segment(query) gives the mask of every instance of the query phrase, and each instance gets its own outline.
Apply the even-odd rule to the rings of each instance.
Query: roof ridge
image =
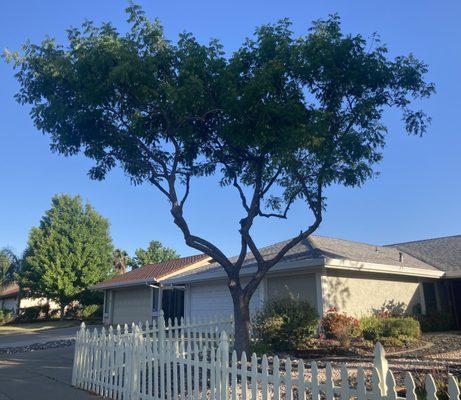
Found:
[[[138,268],[143,268],[147,266],[151,266],[160,265],[168,262],[185,259],[194,257],[205,256],[210,257],[204,253],[200,253],[198,254],[187,256],[174,258],[155,263],[146,264]]]
[[[338,240],[342,241],[347,242],[362,244],[370,246],[385,247],[387,247],[385,245],[381,245],[373,243],[366,242],[358,240],[354,240],[346,239],[338,237],[321,235],[310,235],[309,238],[312,237],[317,237],[321,238]]]
[[[389,247],[407,244],[414,243],[418,243],[431,241],[443,239],[453,238],[460,237],[461,239],[461,234],[456,234],[458,235],[451,235],[438,237],[423,239],[410,241],[394,243],[383,245],[381,246],[384,247]]]

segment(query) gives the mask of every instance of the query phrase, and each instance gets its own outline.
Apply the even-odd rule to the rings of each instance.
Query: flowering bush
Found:
[[[334,338],[340,341],[341,346],[348,347],[352,338],[356,338],[361,336],[361,331],[359,321],[355,318],[344,313],[340,313],[336,308],[330,308],[325,314],[321,322],[322,329],[327,338]]]

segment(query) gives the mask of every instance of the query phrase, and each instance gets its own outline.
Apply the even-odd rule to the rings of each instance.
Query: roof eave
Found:
[[[434,268],[434,270],[428,269],[407,267],[403,265],[397,265],[383,264],[364,262],[354,261],[346,259],[341,259],[327,258],[325,261],[325,267],[328,269],[333,269],[353,271],[380,273],[411,276],[433,278],[441,278],[445,276],[445,272]]]
[[[221,268],[218,271],[206,272],[198,274],[192,274],[187,276],[174,278],[165,280],[165,284],[180,284],[200,282],[205,281],[219,279],[223,279],[227,277],[225,270]],[[324,258],[316,258],[314,259],[306,259],[295,261],[287,261],[279,263],[269,270],[269,273],[284,271],[289,271],[307,267],[324,267]],[[257,268],[252,266],[253,267],[242,268],[240,274],[241,278],[252,274],[256,272]]]
[[[156,284],[159,283],[154,279],[143,279],[141,280],[136,280],[121,282],[116,282],[108,284],[100,284],[92,286],[88,289],[93,290],[103,290],[117,288],[121,288],[135,286],[140,286]]]

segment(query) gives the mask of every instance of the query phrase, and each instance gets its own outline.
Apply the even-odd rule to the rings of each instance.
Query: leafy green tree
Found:
[[[423,112],[410,107],[414,99],[429,98],[435,87],[425,81],[426,65],[411,55],[392,58],[376,36],[370,43],[360,35],[343,34],[338,16],[315,22],[303,37],[294,37],[288,20],[262,26],[235,52],[226,58],[219,41],[201,44],[190,33],[181,34],[176,44],[167,40],[159,21],[150,22],[139,7],[132,4],[127,10],[131,30],[121,34],[110,22],[98,27],[90,22],[68,31],[68,44],[59,46],[53,39],[46,39],[40,44],[26,44],[21,54],[7,53],[6,57],[14,63],[20,87],[16,100],[32,106],[32,117],[36,126],[51,136],[53,150],[68,156],[82,152],[96,162],[89,172],[93,179],[103,179],[114,166],[120,165],[135,184],[149,182],[168,199],[173,220],[182,232],[187,244],[213,258],[225,270],[234,307],[235,329],[235,347],[239,353],[249,346],[249,302],[259,284],[269,270],[292,248],[313,233],[321,223],[326,204],[325,189],[331,185],[359,186],[374,175],[374,165],[380,161],[387,133],[382,114],[389,108],[401,110],[406,131],[419,136],[425,132],[429,120]],[[191,185],[198,177],[212,174],[220,176],[222,185],[232,185],[239,195],[243,211],[240,221],[240,252],[232,262],[213,241],[192,232],[184,212]],[[260,253],[250,230],[257,218],[287,218],[292,204],[297,201],[306,205],[306,228],[273,254],[265,258]],[[254,256],[258,268],[245,285],[241,283],[240,272],[249,250]],[[220,223],[216,215],[211,215],[211,223]]]
[[[24,266],[17,275],[21,286],[28,289],[27,294],[32,297],[45,297],[55,301],[61,306],[61,319],[64,315],[64,308],[73,301],[79,299],[89,287],[109,277],[113,270],[112,257],[113,250],[108,221],[97,213],[88,203],[84,205],[79,196],[74,197],[67,195],[57,195],[53,197],[51,207],[42,218],[39,226],[32,228],[24,255]]]
[[[173,259],[180,257],[180,256],[174,249],[163,246],[161,242],[157,241],[151,241],[146,249],[139,248],[135,250],[135,255],[130,261],[130,265],[133,269],[141,267],[148,264],[157,263],[163,262],[168,260]]]

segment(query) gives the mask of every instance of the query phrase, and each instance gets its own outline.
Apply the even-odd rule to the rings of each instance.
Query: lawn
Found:
[[[57,321],[41,321],[30,323],[20,323],[8,324],[0,326],[0,336],[4,335],[24,333],[32,333],[47,330],[61,328],[66,328],[76,326],[80,324],[80,321],[76,321],[68,320],[61,321],[55,320]]]

